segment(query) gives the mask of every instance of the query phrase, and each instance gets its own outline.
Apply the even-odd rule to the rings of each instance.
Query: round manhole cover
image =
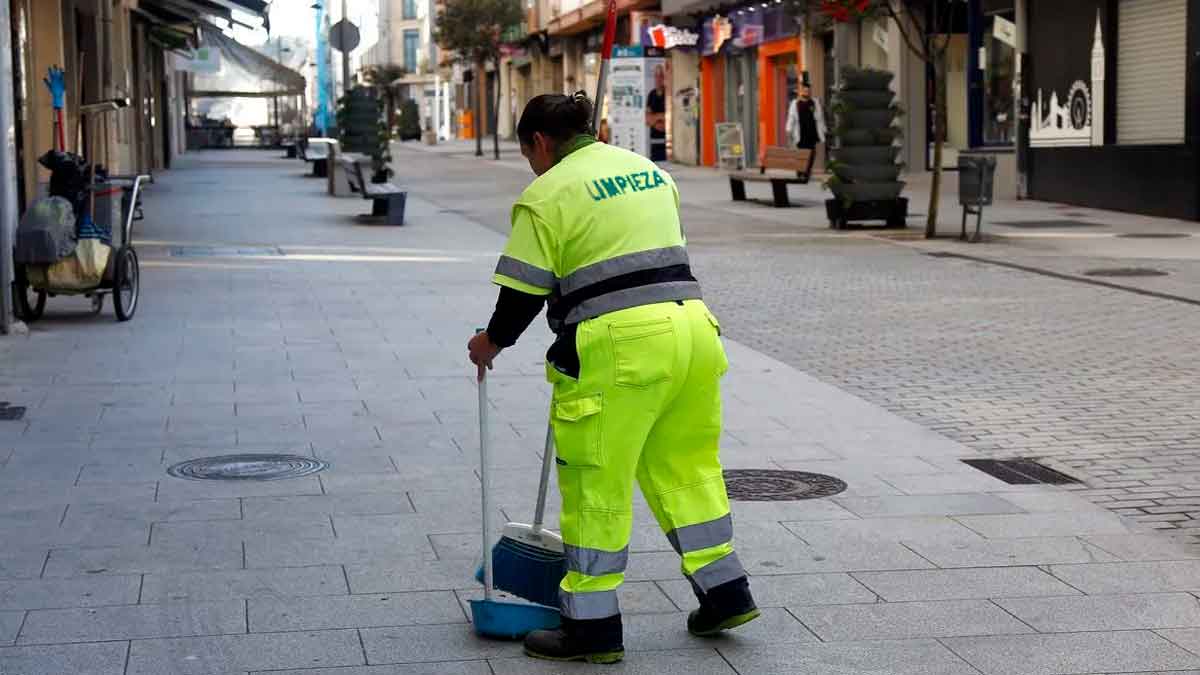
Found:
[[[264,481],[303,477],[324,470],[328,465],[324,462],[309,457],[277,454],[238,454],[189,460],[169,467],[168,472],[171,476],[194,480],[237,480]]]
[[[1134,268],[1106,268],[1089,270],[1084,273],[1086,276],[1103,277],[1151,277],[1166,276],[1168,272],[1149,268]]]
[[[795,471],[750,469],[733,469],[724,471],[727,490],[730,499],[736,501],[789,501],[811,499],[835,495],[846,490],[847,484],[840,479],[827,475]]]
[[[1168,239],[1189,238],[1191,235],[1187,233],[1157,233],[1152,232],[1148,233],[1127,233],[1118,235],[1119,238],[1148,239]]]

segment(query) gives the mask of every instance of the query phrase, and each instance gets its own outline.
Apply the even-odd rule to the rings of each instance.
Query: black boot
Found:
[[[578,620],[563,617],[561,628],[554,630],[538,630],[527,635],[524,641],[524,650],[527,655],[535,658],[558,661],[585,661],[589,663],[611,664],[621,661],[624,655],[621,616],[619,614],[604,619]]]
[[[700,601],[700,608],[691,612],[688,618],[688,630],[692,635],[703,637],[715,635],[722,631],[740,626],[758,617],[760,613],[751,595],[747,577],[740,578],[717,586],[704,593],[694,586],[697,596]]]

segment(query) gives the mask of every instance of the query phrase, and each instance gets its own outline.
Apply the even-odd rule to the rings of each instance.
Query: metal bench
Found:
[[[302,157],[304,161],[313,163],[312,175],[316,177],[328,177],[328,161],[331,154],[333,145],[337,142],[336,139],[326,138],[308,138],[302,147]]]
[[[772,186],[774,207],[789,207],[790,203],[787,188],[788,184],[807,184],[810,178],[813,156],[813,151],[805,149],[793,149],[775,146],[767,148],[758,171],[742,171],[729,174],[732,197],[734,201],[746,201],[745,182],[770,182]]]
[[[360,193],[364,199],[369,199],[373,202],[371,216],[384,216],[388,225],[400,226],[404,225],[404,216],[407,192],[393,183],[373,183],[366,179],[365,166],[370,168],[372,161],[369,156],[355,153],[344,153],[337,158],[344,171],[351,191]]]

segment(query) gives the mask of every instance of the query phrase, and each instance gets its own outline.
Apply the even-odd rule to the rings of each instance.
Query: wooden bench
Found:
[[[404,216],[407,192],[392,183],[373,183],[368,180],[365,167],[370,168],[373,160],[368,156],[355,153],[343,153],[337,160],[344,171],[351,190],[360,193],[364,199],[369,199],[373,202],[371,216],[384,216],[388,225],[400,226],[404,225]]]
[[[786,207],[790,206],[787,188],[788,184],[807,184],[810,178],[813,156],[813,151],[805,149],[792,149],[784,147],[767,147],[759,171],[743,171],[729,174],[732,197],[734,201],[746,201],[745,182],[770,182],[773,190],[773,203],[775,207]]]
[[[332,151],[332,147],[336,140],[328,138],[308,138],[302,146],[302,160],[313,163],[312,175],[316,177],[328,177],[328,161]]]

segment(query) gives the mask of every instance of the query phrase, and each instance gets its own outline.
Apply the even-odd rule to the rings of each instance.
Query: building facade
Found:
[[[378,0],[378,41],[363,53],[361,67],[382,66],[396,66],[404,69],[404,75],[392,83],[401,100],[416,100],[422,119],[422,128],[440,128],[441,105],[439,100],[440,90],[438,74],[438,49],[433,38],[435,14],[435,7],[431,0]]]

